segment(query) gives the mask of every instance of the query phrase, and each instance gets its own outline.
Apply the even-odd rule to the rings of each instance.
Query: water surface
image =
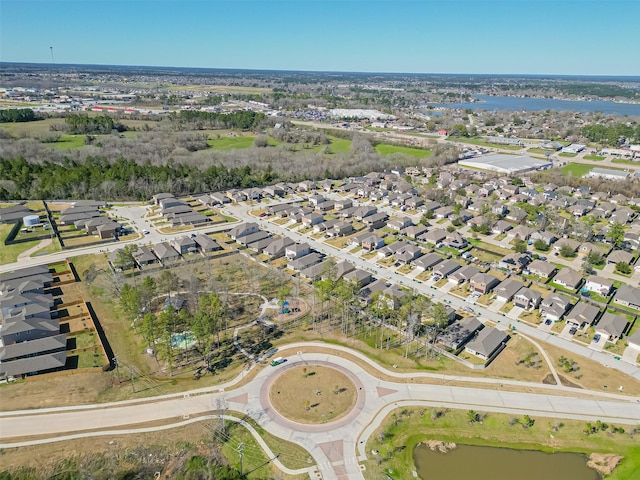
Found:
[[[517,450],[502,448],[461,445],[445,454],[432,451],[426,446],[420,445],[414,449],[414,460],[419,477],[423,480],[597,480],[601,478],[597,472],[586,465],[587,459],[585,455],[574,453],[546,453],[537,451]]]

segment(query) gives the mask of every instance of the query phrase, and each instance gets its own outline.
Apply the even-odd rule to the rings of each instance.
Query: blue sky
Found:
[[[261,69],[391,72],[640,75],[640,0],[503,0],[499,1],[413,0],[199,0],[78,0],[72,1],[0,0],[0,61],[51,63],[50,45],[57,63],[176,66]]]

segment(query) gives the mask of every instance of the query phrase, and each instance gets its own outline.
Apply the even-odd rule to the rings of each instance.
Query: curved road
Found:
[[[569,396],[570,388],[496,379],[462,377],[423,373],[400,373],[385,370],[363,355],[344,347],[308,342],[281,347],[290,351],[286,366],[322,364],[347,372],[361,384],[357,408],[345,419],[321,426],[297,425],[274,412],[268,400],[268,386],[284,368],[264,367],[251,381],[229,392],[246,374],[225,385],[160,397],[100,405],[91,405],[5,412],[0,417],[0,448],[8,448],[31,444],[57,441],[85,436],[112,434],[138,431],[126,429],[128,425],[162,421],[181,426],[191,415],[210,414],[219,400],[224,400],[229,409],[249,416],[270,433],[300,445],[309,451],[324,479],[349,479],[364,478],[360,464],[366,457],[366,441],[388,412],[395,408],[413,405],[468,409],[592,421],[599,419],[613,423],[635,425],[640,422],[640,403],[638,399],[613,394],[579,391],[592,394],[595,398],[577,398]],[[345,356],[347,352],[387,376],[413,380],[412,384],[381,380]],[[422,377],[474,382],[486,387],[482,389],[462,386],[424,384],[416,382]],[[548,388],[548,394],[501,391],[499,385],[505,383],[527,387]],[[316,346],[336,353],[296,353],[297,349]],[[20,441],[27,436],[47,437],[36,440]]]

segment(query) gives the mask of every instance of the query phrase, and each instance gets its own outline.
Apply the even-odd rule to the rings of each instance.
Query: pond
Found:
[[[547,453],[536,451],[489,447],[461,445],[447,453],[432,451],[427,445],[418,445],[414,451],[414,460],[419,477],[423,480],[539,480],[597,480],[601,478],[597,472],[586,465],[588,459],[585,455],[574,453]]]

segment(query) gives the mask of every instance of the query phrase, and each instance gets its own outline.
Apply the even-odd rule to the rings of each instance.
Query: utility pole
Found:
[[[244,443],[240,443],[240,444],[237,449],[237,451],[239,455],[239,468],[240,476],[242,476],[242,470],[243,472],[242,465],[243,455]]]
[[[134,394],[135,392],[134,375],[133,368],[131,365],[129,368],[130,370],[131,380],[132,390]]]
[[[121,379],[119,369],[119,365],[118,360],[116,356],[114,356],[113,360],[116,370],[118,382],[119,384],[121,383]]]

